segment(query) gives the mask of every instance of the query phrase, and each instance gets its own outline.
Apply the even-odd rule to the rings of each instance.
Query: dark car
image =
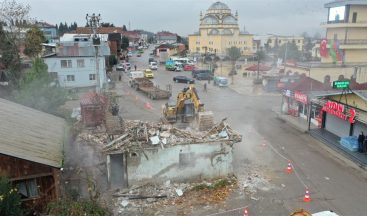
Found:
[[[199,73],[197,74],[196,74],[195,78],[198,80],[212,80],[212,77],[210,73]]]
[[[192,71],[192,77],[195,78],[196,78],[197,74],[204,73],[210,74],[210,71],[208,70],[196,70],[196,69]]]
[[[194,80],[185,76],[175,76],[173,79],[173,81],[177,83],[181,83],[194,84],[195,82]]]

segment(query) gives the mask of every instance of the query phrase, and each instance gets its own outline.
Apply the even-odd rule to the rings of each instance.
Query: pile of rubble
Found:
[[[133,148],[143,150],[143,145],[157,145],[164,149],[166,145],[192,144],[199,143],[207,143],[221,141],[230,145],[242,141],[242,136],[231,128],[225,121],[227,119],[223,119],[221,122],[208,131],[204,132],[190,129],[185,130],[176,128],[171,125],[160,123],[144,122],[136,120],[124,120],[125,131],[124,133],[111,141],[105,133],[100,134],[84,132],[79,135],[80,138],[87,141],[101,144],[104,152],[108,153],[115,152],[127,152]]]
[[[154,185],[150,184],[139,186],[135,186],[129,189],[126,189],[118,192],[113,195],[115,203],[115,208],[117,208],[119,213],[147,208],[160,208],[164,206],[185,206],[189,208],[194,206],[217,203],[221,202],[227,199],[230,194],[237,186],[237,182],[236,178],[232,176],[223,179],[209,180],[196,183],[171,183],[170,181],[166,181],[163,185]],[[226,182],[223,185],[222,182]]]

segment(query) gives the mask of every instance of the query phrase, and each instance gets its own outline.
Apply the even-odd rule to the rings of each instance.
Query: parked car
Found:
[[[149,58],[148,63],[154,62],[156,60],[153,58]]]
[[[192,71],[192,77],[195,78],[196,78],[197,75],[201,73],[206,73],[210,74],[212,73],[208,70],[204,70],[200,69],[202,70],[196,70],[196,69]]]
[[[117,71],[124,71],[124,63],[121,63],[117,65],[116,68]]]
[[[123,71],[127,71],[131,70],[131,64],[129,62],[125,62],[124,64],[123,62],[124,67]]]
[[[195,67],[194,65],[186,64],[185,66],[184,64],[183,70],[186,71],[192,71],[196,68]]]
[[[215,76],[217,77],[214,77],[213,81],[214,85],[216,85],[220,87],[224,87],[228,86],[228,82],[229,83],[227,78],[225,77]]]
[[[149,78],[153,79],[154,77],[154,75],[151,69],[145,69],[144,72],[144,76],[145,78]]]
[[[129,51],[127,55],[129,56],[127,57],[132,57],[133,55],[131,51]]]
[[[141,53],[137,53],[137,57],[141,57]]]
[[[199,73],[197,74],[196,74],[195,78],[198,80],[211,80],[213,79],[210,73]]]
[[[181,83],[194,84],[195,82],[194,80],[185,76],[175,76],[173,79],[173,81],[177,83]]]
[[[150,62],[150,66],[149,66],[151,70],[157,70],[158,68],[158,67],[157,63],[153,61],[154,62]]]

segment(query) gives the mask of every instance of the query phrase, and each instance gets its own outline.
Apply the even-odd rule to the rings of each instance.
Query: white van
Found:
[[[132,79],[139,78],[143,78],[144,76],[144,72],[142,71],[132,71],[130,72],[129,73],[129,78]]]

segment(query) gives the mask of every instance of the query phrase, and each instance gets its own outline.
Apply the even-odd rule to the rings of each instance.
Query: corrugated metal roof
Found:
[[[61,167],[63,158],[63,147],[67,126],[65,121],[61,118],[3,99],[0,99],[0,154],[7,155],[59,168]]]

